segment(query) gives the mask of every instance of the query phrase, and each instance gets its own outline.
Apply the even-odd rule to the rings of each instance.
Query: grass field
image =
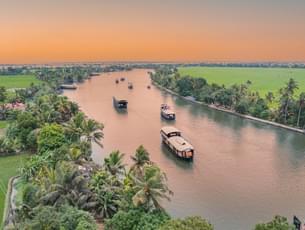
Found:
[[[305,91],[305,69],[299,69],[277,68],[244,68],[222,67],[183,67],[179,68],[179,72],[183,75],[188,75],[196,77],[203,77],[210,83],[225,84],[223,85],[229,86],[236,83],[244,83],[248,80],[252,81],[251,90],[258,91],[262,97],[263,96],[270,91],[274,92],[276,96],[277,92],[290,78],[294,78],[298,82],[299,86],[298,92]]]
[[[14,75],[10,76],[4,75],[0,75],[0,86],[3,86],[9,89],[10,88],[25,88],[29,86],[30,86],[31,82],[35,84],[40,82],[35,76],[31,75]]]
[[[8,123],[7,121],[0,121],[0,129],[6,128]]]
[[[18,155],[16,156],[0,157],[0,226],[1,226],[4,208],[5,198],[6,195],[8,182],[10,178],[18,174],[18,168],[22,165],[25,160],[27,156],[28,155]]]

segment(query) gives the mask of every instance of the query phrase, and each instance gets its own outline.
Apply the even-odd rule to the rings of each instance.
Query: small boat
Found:
[[[151,86],[149,85],[148,84],[147,89],[151,89]]]
[[[117,80],[116,78],[115,83],[118,84],[119,82],[118,78]]]
[[[120,109],[127,109],[128,101],[126,100],[119,100],[114,97],[113,98],[113,104],[115,108]]]
[[[133,89],[133,84],[130,82],[128,82],[128,87],[129,89]]]
[[[125,79],[126,78],[122,77],[121,76],[120,81],[125,81]]]
[[[94,72],[90,73],[89,77],[90,76],[91,77],[95,76],[99,76],[100,74],[101,73]]]
[[[194,155],[194,150],[193,146],[189,143],[181,136],[181,132],[177,129],[175,127],[169,126],[165,126],[167,127],[162,127],[161,132],[160,130],[162,140],[165,145],[178,157],[183,159],[192,160]]]
[[[175,120],[176,117],[174,111],[173,112],[167,104],[161,104],[161,115],[164,119],[171,120]]]
[[[76,84],[63,84],[59,87],[62,89],[66,89],[73,90],[77,89],[77,88]]]

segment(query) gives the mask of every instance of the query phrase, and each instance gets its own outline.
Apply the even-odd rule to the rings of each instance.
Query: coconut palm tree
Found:
[[[143,171],[143,166],[147,164],[151,164],[152,163],[150,160],[149,154],[145,148],[141,145],[136,150],[135,156],[131,156],[132,161],[133,159],[134,164],[131,166],[130,171],[131,172],[135,174],[141,175]]]
[[[109,172],[110,174],[114,176],[118,176],[124,174],[125,172],[125,165],[123,164],[123,160],[124,154],[123,154],[118,151],[114,151],[110,153],[109,157],[105,158],[104,161],[104,166],[105,170]]]
[[[152,165],[144,165],[144,173],[142,177],[132,177],[134,182],[134,188],[136,192],[132,199],[135,206],[143,206],[147,209],[163,209],[160,203],[160,199],[165,199],[170,200],[171,191],[168,187],[166,183],[167,179],[164,173],[162,173],[160,169],[156,166]]]
[[[86,141],[90,143],[93,141],[101,147],[103,147],[101,140],[103,137],[104,136],[102,131],[104,127],[103,124],[100,123],[92,119],[87,119],[83,124],[83,128],[85,140]]]
[[[305,103],[305,93],[301,93],[299,96],[299,100],[298,101],[299,107],[297,121],[297,127],[299,127],[301,114],[303,107],[304,109]]]
[[[90,190],[88,187],[88,181],[83,177],[81,173],[77,168],[77,166],[66,162],[57,165],[54,173],[48,173],[42,178],[41,185],[41,195],[40,202],[44,205],[60,206],[66,203],[73,206],[76,206],[82,209],[88,209],[94,207],[96,203]]]

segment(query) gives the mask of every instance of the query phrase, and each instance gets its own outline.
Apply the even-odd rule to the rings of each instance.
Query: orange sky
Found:
[[[0,0],[0,63],[37,63],[71,61],[305,61],[305,0],[259,0],[253,1],[241,0],[134,0],[12,0]]]

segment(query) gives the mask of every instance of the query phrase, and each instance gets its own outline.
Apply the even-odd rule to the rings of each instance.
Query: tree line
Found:
[[[261,95],[257,92],[255,92],[250,89],[252,82],[249,80],[242,84],[234,84],[230,86],[219,85],[214,83],[210,84],[202,77],[181,76],[176,68],[158,68],[154,73],[151,73],[151,79],[158,84],[177,93],[182,96],[190,96],[197,100],[208,104],[217,106],[237,112],[237,113],[250,115],[259,118],[280,123],[302,129],[305,129],[305,92],[298,94],[296,92],[299,88],[298,82],[291,78],[277,93],[269,92],[265,95]]]

